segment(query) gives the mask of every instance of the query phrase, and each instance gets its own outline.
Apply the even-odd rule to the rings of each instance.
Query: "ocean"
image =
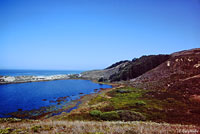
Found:
[[[26,75],[35,76],[41,76],[56,75],[71,74],[78,74],[84,71],[76,70],[24,70],[8,69],[6,70],[0,69],[0,76],[28,76]]]

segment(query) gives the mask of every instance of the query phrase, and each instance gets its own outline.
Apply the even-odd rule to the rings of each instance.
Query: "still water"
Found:
[[[81,95],[90,94],[96,92],[102,88],[111,88],[111,86],[110,85],[98,84],[88,80],[55,80],[57,81],[52,81],[34,82],[28,83],[12,84],[0,85],[0,117],[6,117],[7,112],[8,113],[15,112],[20,110],[21,111],[27,110],[38,109],[45,106],[57,105],[58,103],[62,103],[62,101],[69,102],[76,99],[79,99]]]

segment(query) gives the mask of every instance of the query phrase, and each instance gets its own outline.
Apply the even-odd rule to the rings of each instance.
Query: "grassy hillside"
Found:
[[[123,86],[120,86],[115,88],[102,91],[89,99],[86,95],[83,99],[84,103],[77,109],[74,110],[70,113],[64,113],[60,115],[52,117],[53,119],[64,120],[68,120],[75,121],[73,120],[94,121],[92,120],[99,121],[122,121],[120,120],[127,121],[152,121],[161,123],[163,122],[181,124],[189,124],[200,125],[199,115],[194,113],[193,114],[189,114],[185,112],[189,109],[197,109],[199,105],[194,105],[183,100],[185,99],[181,94],[177,93],[171,94],[164,89],[158,91],[153,90],[149,90]],[[157,96],[158,93],[161,96]],[[165,95],[165,97],[162,96]]]
[[[136,122],[124,122],[120,121],[114,122],[108,122],[82,121],[58,121],[46,120],[44,121],[25,121],[9,123],[3,122],[5,123],[1,123],[0,128],[0,134],[18,134],[16,133],[25,134],[33,133],[56,134],[185,134],[185,133],[189,134],[189,133],[193,134],[199,132],[199,130],[197,127],[190,125],[181,125],[175,124],[173,125],[164,123],[142,122],[134,121]]]

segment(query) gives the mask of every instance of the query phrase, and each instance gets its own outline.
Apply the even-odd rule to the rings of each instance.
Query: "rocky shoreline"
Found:
[[[7,84],[20,83],[33,82],[48,81],[56,80],[71,79],[79,78],[80,76],[80,74],[67,74],[63,75],[59,75],[43,76],[0,76],[0,84]]]

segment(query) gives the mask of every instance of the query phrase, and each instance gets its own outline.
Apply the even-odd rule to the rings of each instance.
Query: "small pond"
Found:
[[[92,81],[86,80],[56,80],[54,81],[33,82],[29,83],[12,84],[0,85],[0,117],[9,117],[8,113],[17,112],[30,111],[28,110],[40,109],[44,107],[51,107],[51,110],[53,110],[61,108],[68,103],[79,98],[84,95],[93,93],[97,92],[102,88],[110,88],[113,86],[108,85],[93,83]]]

